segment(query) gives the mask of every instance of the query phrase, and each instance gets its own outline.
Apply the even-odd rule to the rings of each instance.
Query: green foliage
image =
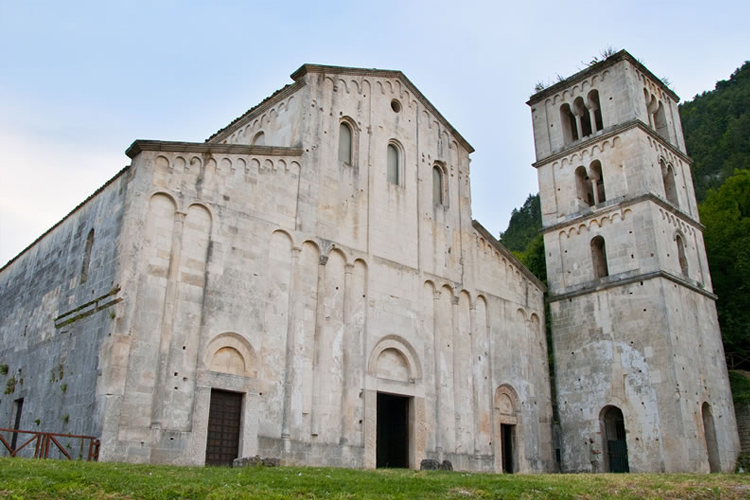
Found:
[[[531,242],[538,236],[541,229],[541,214],[540,199],[538,194],[534,195],[529,195],[521,208],[513,210],[507,230],[500,234],[500,242],[507,248],[513,252],[523,252]]]
[[[542,234],[537,234],[528,244],[524,250],[519,252],[513,252],[516,257],[521,261],[521,263],[546,285],[547,277],[546,271],[545,252],[544,243]]]
[[[66,393],[68,386],[68,384],[64,383],[60,385],[60,387],[63,393]]]
[[[733,365],[731,360],[750,357],[750,170],[738,170],[719,188],[709,192],[704,202],[699,205],[701,221],[705,225],[704,238],[712,279],[714,292],[718,295],[717,309],[726,353],[732,367],[740,369],[740,365]]]
[[[738,405],[750,403],[750,378],[737,371],[729,370],[729,377],[734,404]]]
[[[9,369],[7,364],[0,364],[0,374],[5,375],[7,375]]]
[[[746,496],[750,482],[750,475],[719,474],[486,474],[437,471],[419,471],[392,469],[354,470],[337,468],[265,467],[232,468],[222,467],[187,467],[116,463],[92,463],[77,461],[0,458],[0,498],[77,500],[88,499],[183,499],[270,500],[293,499],[360,499],[364,500],[385,499],[403,500],[410,499],[567,499],[584,498],[632,500],[646,498],[717,499],[738,500]]]
[[[69,414],[67,414],[63,416],[62,419],[65,424],[69,423]]]
[[[750,475],[750,454],[744,453],[738,456],[736,467],[736,472],[738,473]]]
[[[6,387],[4,393],[5,394],[12,394],[15,390],[16,384],[16,380],[14,376],[12,376],[7,380],[6,385]]]
[[[688,153],[695,162],[692,169],[696,195],[699,202],[703,200],[710,189],[718,187],[738,169],[750,169],[750,61],[746,61],[742,66],[733,73],[728,81],[723,80],[716,83],[715,90],[696,95],[693,100],[680,105],[680,114]]]
[[[38,418],[34,420],[34,423],[38,426],[39,426],[41,422],[42,421]]]

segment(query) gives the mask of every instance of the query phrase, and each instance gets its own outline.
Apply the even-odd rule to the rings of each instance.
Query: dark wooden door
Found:
[[[206,465],[231,465],[233,460],[238,457],[242,401],[242,394],[218,390],[212,390],[210,403],[206,452]]]

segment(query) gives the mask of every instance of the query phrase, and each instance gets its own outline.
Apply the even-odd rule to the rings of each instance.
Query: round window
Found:
[[[391,102],[391,107],[394,112],[399,113],[401,110],[401,104],[398,100],[394,99]]]

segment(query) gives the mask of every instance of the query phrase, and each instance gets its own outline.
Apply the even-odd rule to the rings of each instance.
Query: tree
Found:
[[[717,309],[721,328],[725,351],[731,368],[750,368],[750,314],[750,170],[737,170],[717,189],[709,191],[705,201],[699,205],[701,221],[705,226],[704,238],[712,279],[714,292],[718,295]]]

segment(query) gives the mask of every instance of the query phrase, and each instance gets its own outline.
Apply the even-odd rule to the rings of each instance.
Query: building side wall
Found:
[[[124,171],[94,196],[78,208],[0,271],[0,365],[7,366],[8,373],[0,376],[3,392],[0,396],[0,423],[2,427],[14,428],[17,400],[23,399],[19,429],[24,430],[92,435],[99,436],[106,396],[99,390],[102,376],[104,345],[113,331],[122,295],[118,274],[119,239],[127,203],[129,171]],[[89,235],[93,229],[87,267],[84,263]],[[69,450],[78,453],[79,441],[71,441]],[[20,435],[19,444],[31,437]]]

